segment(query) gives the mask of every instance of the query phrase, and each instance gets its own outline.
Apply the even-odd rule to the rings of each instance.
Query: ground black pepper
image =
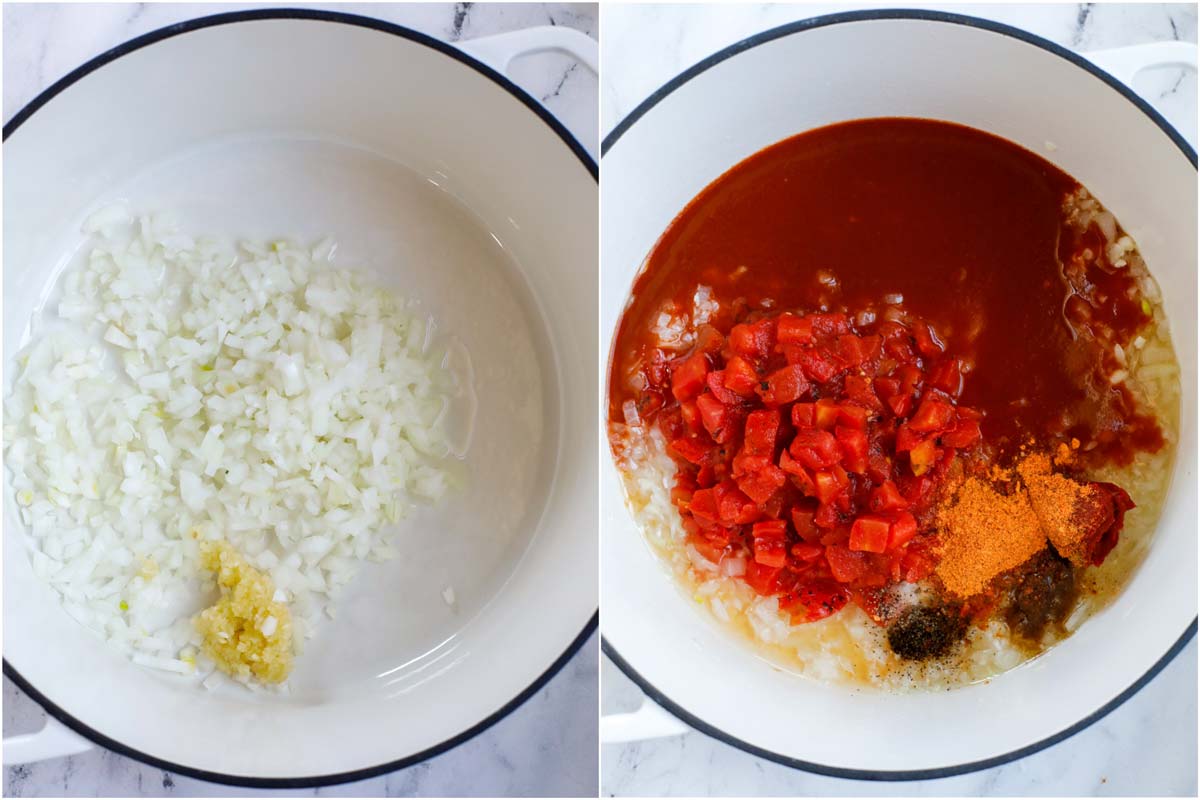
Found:
[[[966,630],[966,624],[962,617],[949,608],[932,606],[916,606],[904,612],[888,629],[888,643],[893,652],[905,659],[920,660],[940,657],[947,654],[962,638]]]

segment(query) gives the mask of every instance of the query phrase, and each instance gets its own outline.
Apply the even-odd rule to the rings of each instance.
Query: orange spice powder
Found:
[[[941,541],[940,558],[936,571],[949,593],[965,598],[982,593],[997,575],[1019,566],[1045,547],[1046,536],[1025,492],[1020,489],[1010,495],[1001,494],[993,485],[977,478],[969,478],[959,488],[952,501],[940,510],[938,520],[944,531]]]
[[[988,471],[991,482],[975,477],[967,479],[943,502],[938,514],[938,525],[941,530],[940,561],[936,571],[948,591],[957,596],[965,598],[986,592],[992,580],[1004,572],[1016,568],[1051,543],[1059,553],[1078,563],[1086,559],[1087,531],[1097,528],[1088,518],[1103,506],[1096,502],[1096,489],[1054,472],[1050,454],[1036,453],[1024,457],[1015,469],[1002,469],[994,466]],[[1056,453],[1059,464],[1069,460],[1069,451]],[[1000,491],[998,485],[1016,484],[1011,492]]]
[[[1089,549],[1088,533],[1106,526],[1104,515],[1109,514],[1107,522],[1111,522],[1111,504],[1106,508],[1099,498],[1100,492],[1094,486],[1078,483],[1060,474],[1052,473],[1049,455],[1034,455],[1027,458],[1016,469],[1027,487],[1031,504],[1050,542],[1059,553],[1081,566],[1086,565]]]

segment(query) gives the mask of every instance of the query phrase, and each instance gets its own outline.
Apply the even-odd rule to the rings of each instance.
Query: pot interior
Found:
[[[700,614],[661,569],[624,507],[619,479],[610,459],[601,476],[601,557],[605,640],[649,686],[722,735],[785,758],[842,770],[899,771],[958,768],[1034,745],[1082,721],[1140,679],[1173,646],[1195,618],[1196,171],[1193,162],[1158,124],[1119,91],[1060,55],[1012,35],[946,19],[879,18],[771,31],[680,84],[648,108],[605,151],[600,325],[608,348],[636,273],[660,235],[691,198],[730,167],[764,147],[800,132],[843,121],[875,117],[918,117],[956,122],[1004,137],[1050,160],[1089,188],[1134,237],[1162,289],[1182,375],[1181,429],[1172,486],[1149,554],[1118,600],[1046,655],[987,682],[948,692],[886,694],[832,686],[786,673]],[[920,719],[920,735],[891,736],[887,747],[862,747],[885,731],[908,731]]]
[[[329,234],[338,241],[337,264],[361,266],[411,300],[470,355],[476,400],[460,491],[401,522],[394,538],[399,558],[365,568],[338,599],[338,615],[308,641],[285,694],[250,694],[233,685],[217,692],[130,664],[65,615],[52,592],[31,575],[20,522],[6,487],[5,657],[20,674],[65,713],[127,747],[185,767],[238,776],[293,778],[337,773],[394,762],[455,737],[498,711],[542,675],[583,630],[595,609],[595,440],[580,433],[595,413],[595,377],[586,360],[595,350],[595,297],[579,276],[596,269],[596,183],[584,162],[526,104],[470,65],[423,44],[369,28],[312,19],[265,19],[201,28],[128,53],[76,81],[25,121],[5,143],[5,361],[11,382],[16,351],[28,341],[28,323],[52,293],[57,276],[83,256],[80,224],[90,211],[118,199],[136,213],[171,211],[189,232],[258,240],[288,236],[310,244]],[[555,613],[545,614],[545,597],[555,597]]]

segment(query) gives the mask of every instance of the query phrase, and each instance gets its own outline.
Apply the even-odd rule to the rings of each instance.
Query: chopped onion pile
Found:
[[[448,474],[440,465],[448,450],[440,420],[455,381],[427,346],[427,325],[391,294],[332,264],[332,242],[309,250],[283,241],[265,246],[191,238],[160,215],[134,221],[119,206],[96,213],[84,229],[97,235],[85,266],[66,274],[58,315],[69,323],[36,338],[20,358],[21,370],[6,408],[7,463],[23,518],[30,527],[34,570],[61,594],[68,613],[147,664],[185,673],[194,669],[192,616],[203,604],[197,540],[227,540],[255,567],[267,571],[292,607],[298,642],[311,632],[334,591],[352,578],[363,560],[394,556],[380,529],[403,516],[415,500],[438,500],[448,488]]]

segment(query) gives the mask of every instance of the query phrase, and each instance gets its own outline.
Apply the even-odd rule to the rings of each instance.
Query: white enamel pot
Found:
[[[775,29],[728,48],[685,72],[642,104],[605,140],[603,152],[601,334],[608,348],[635,275],[663,230],[698,192],[740,160],[790,135],[841,121],[887,115],[945,119],[999,135],[1047,158],[1088,187],[1130,229],[1162,287],[1182,373],[1182,432],[1169,495],[1148,556],[1117,600],[1050,653],[986,683],[950,691],[895,694],[840,688],[781,672],[703,616],[661,570],[623,505],[617,472],[608,459],[601,474],[601,560],[604,650],[654,701],[691,726],[763,757],[808,770],[851,778],[902,779],[944,776],[1002,763],[1057,742],[1102,716],[1140,688],[1186,644],[1196,630],[1196,315],[1197,221],[1195,153],[1149,106],[1110,76],[1068,51],[1018,30],[971,18],[913,11],[863,11],[814,19]],[[679,724],[650,704],[642,712],[605,720],[601,739],[617,740],[678,732]]]
[[[399,526],[396,560],[366,567],[297,662],[288,696],[253,695],[235,687],[218,692],[135,666],[68,617],[51,591],[33,576],[7,477],[4,498],[4,671],[53,717],[46,731],[6,742],[6,763],[71,752],[94,742],[166,769],[212,780],[267,787],[293,787],[359,779],[417,762],[459,743],[501,718],[540,688],[584,642],[596,625],[596,442],[590,431],[598,410],[596,284],[598,230],[597,166],[558,121],[497,71],[460,49],[385,22],[327,12],[268,9],[205,18],[143,36],[90,62],[35,99],[4,130],[4,365],[11,386],[15,355],[54,280],[84,243],[79,224],[94,207],[118,199],[137,211],[169,210],[195,232],[255,238],[288,235],[312,242],[329,234],[339,241],[338,261],[364,266],[411,298],[471,354],[478,407],[465,463],[466,485],[437,508],[424,509]],[[477,53],[501,69],[515,55],[546,49],[568,50],[594,66],[594,42],[574,32],[537,29],[478,42]]]

